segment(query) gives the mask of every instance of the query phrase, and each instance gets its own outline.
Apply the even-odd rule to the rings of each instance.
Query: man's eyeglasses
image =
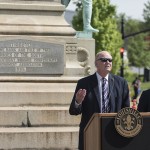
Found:
[[[112,62],[112,59],[110,58],[100,58],[96,60],[100,60],[102,62],[108,62],[106,61]]]

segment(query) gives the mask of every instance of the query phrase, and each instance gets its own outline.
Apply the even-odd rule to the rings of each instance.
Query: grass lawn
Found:
[[[142,91],[149,89],[150,89],[150,82],[144,82],[146,83],[142,82],[141,83],[141,93],[140,93],[141,95]],[[132,83],[128,83],[129,85],[130,94],[131,100],[133,99],[132,98],[134,94],[133,87],[132,88]],[[140,94],[137,99],[137,104],[138,106],[140,96]],[[130,104],[131,108],[133,104],[132,101],[131,102]]]
[[[141,94],[142,92],[143,91],[149,89],[150,89],[150,82],[141,82]],[[131,99],[132,98],[134,94],[132,83],[127,83],[129,84],[130,94]]]
[[[148,89],[150,89],[150,82],[144,82],[146,83],[141,83],[141,89],[142,91]]]

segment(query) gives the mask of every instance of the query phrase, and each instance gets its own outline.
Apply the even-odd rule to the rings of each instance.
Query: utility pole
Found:
[[[120,76],[123,77],[124,77],[124,48],[123,46],[120,50],[120,52],[122,63],[120,69]],[[121,28],[122,40],[124,40],[124,19],[122,16],[121,24]]]

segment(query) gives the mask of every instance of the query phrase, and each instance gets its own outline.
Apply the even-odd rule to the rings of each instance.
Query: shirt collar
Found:
[[[98,74],[98,72],[96,72],[97,79],[100,80],[103,78],[103,77]],[[108,82],[108,78],[109,74],[108,73],[105,77],[105,78]]]

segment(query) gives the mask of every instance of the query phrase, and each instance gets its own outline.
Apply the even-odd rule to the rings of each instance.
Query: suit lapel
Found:
[[[115,110],[115,105],[114,92],[115,94],[114,89],[115,89],[114,86],[114,79],[113,75],[109,74],[109,93],[110,107],[111,107],[110,112],[114,112]]]
[[[100,98],[100,96],[101,98],[98,84],[98,80],[96,74],[96,72],[92,77],[92,85],[94,92],[96,96],[96,101],[98,102],[99,106],[99,111],[101,107],[101,105],[100,100],[101,102]]]

